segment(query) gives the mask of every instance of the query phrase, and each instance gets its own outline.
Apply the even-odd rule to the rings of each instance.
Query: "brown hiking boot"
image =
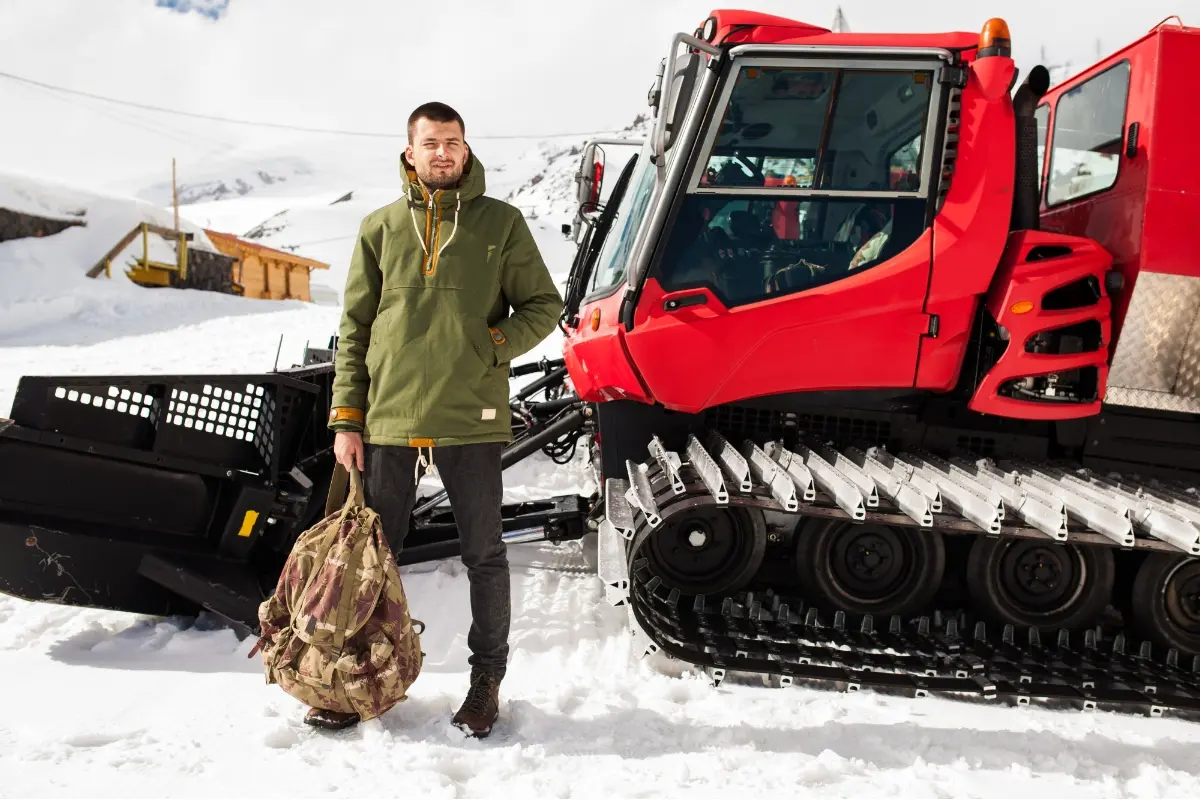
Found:
[[[358,724],[360,717],[357,713],[351,713],[315,708],[310,708],[304,719],[305,724],[329,730],[340,730]]]
[[[472,668],[470,688],[462,705],[452,719],[452,723],[477,738],[487,737],[498,715],[500,681],[492,675],[476,668]]]

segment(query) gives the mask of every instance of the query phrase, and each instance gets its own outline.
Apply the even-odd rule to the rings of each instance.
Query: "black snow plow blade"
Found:
[[[204,608],[255,631],[258,605],[272,590],[295,537],[320,519],[333,470],[332,433],[326,426],[333,370],[328,350],[307,350],[303,365],[262,374],[185,376],[23,377],[8,420],[0,420],[0,591],[29,600],[157,615],[193,615]],[[568,457],[588,421],[580,402],[562,394],[562,365],[545,361],[513,369],[514,375],[545,373],[511,399],[515,440],[503,454],[505,466],[539,452]],[[586,498],[568,496],[504,507],[504,528],[507,541],[576,539],[583,534]],[[438,496],[417,509],[400,563],[454,556],[458,551],[458,533],[448,506],[437,506]],[[530,400],[539,391],[547,401]]]

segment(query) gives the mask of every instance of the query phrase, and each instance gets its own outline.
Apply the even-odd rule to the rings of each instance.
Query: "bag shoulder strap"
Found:
[[[356,465],[349,472],[339,463],[335,462],[325,506],[325,516],[327,517],[340,509],[347,510],[353,506],[362,507],[365,503],[363,480],[362,476]],[[351,489],[347,495],[347,485]]]
[[[362,509],[365,503],[362,476],[356,466],[352,466],[349,476],[350,492],[341,506],[341,512],[331,526],[326,529],[317,550],[313,563],[314,567],[310,572],[300,595],[305,596],[311,591],[313,583],[320,572],[320,568],[337,538],[337,532],[351,511],[356,508]],[[347,473],[340,463],[335,463],[334,471],[331,477],[330,489],[326,503],[326,518],[337,509],[336,500],[345,490],[347,481]]]

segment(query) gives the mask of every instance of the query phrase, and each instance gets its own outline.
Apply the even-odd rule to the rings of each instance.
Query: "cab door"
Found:
[[[734,63],[701,146],[702,154],[671,214],[640,292],[626,346],[650,394],[668,408],[691,412],[752,397],[796,392],[883,390],[914,386],[922,337],[930,332],[930,318],[924,307],[931,274],[933,236],[928,213],[937,182],[931,179],[940,87],[936,84],[937,62],[881,58],[857,62],[799,59],[744,58]]]
[[[649,148],[647,144],[626,163],[614,185],[610,197],[582,243],[569,282],[565,299],[564,360],[575,391],[582,400],[593,402],[626,399],[647,403],[652,401],[631,362],[625,343],[625,329],[620,323],[620,308],[632,247],[638,230],[644,221],[654,185],[656,171],[649,159]]]

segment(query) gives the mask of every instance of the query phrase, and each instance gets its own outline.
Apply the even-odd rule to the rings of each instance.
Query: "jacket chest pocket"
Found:
[[[500,292],[499,275],[499,246],[489,244],[480,237],[463,230],[453,233],[450,223],[443,223],[442,236],[448,237],[448,244],[436,258],[432,272],[424,276],[424,285],[430,288],[446,290],[446,299],[458,312],[482,316],[487,314]]]
[[[421,240],[417,235],[417,230],[410,228],[395,230],[391,230],[383,239],[379,257],[379,267],[382,274],[382,291],[423,286],[422,269],[425,258]],[[416,215],[423,236],[425,223],[423,212]]]

